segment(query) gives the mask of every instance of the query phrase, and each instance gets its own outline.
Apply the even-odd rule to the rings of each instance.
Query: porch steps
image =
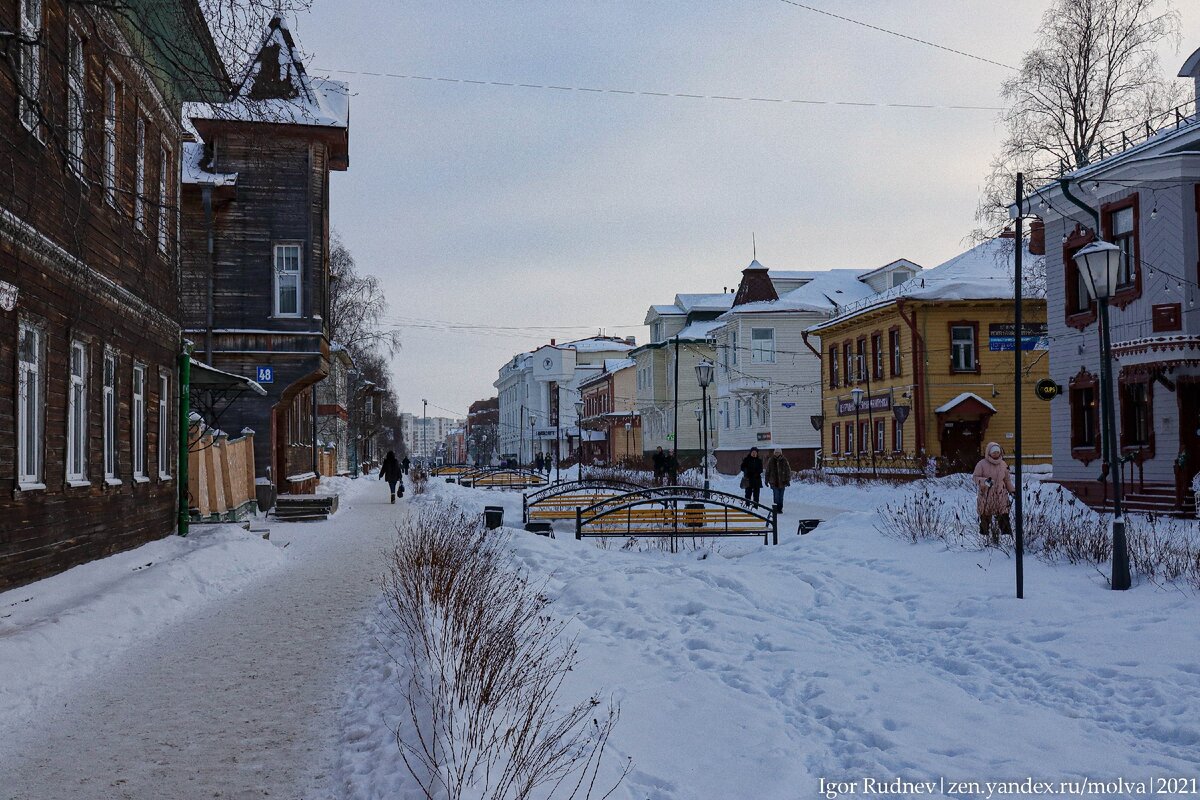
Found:
[[[298,495],[281,495],[277,498],[274,513],[277,522],[297,522],[320,521],[326,520],[332,514],[336,512],[338,504],[338,496]]]
[[[1140,490],[1128,489],[1123,494],[1123,510],[1136,513],[1152,513],[1181,518],[1192,516],[1192,510],[1195,506],[1189,490],[1185,495],[1182,510],[1176,507],[1174,488],[1148,486]],[[1109,497],[1102,506],[1102,510],[1111,511],[1113,506]]]

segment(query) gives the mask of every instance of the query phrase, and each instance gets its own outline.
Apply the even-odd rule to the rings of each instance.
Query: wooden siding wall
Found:
[[[176,483],[158,475],[158,449],[165,448],[175,472],[176,360],[180,340],[175,261],[174,154],[178,153],[178,106],[165,108],[129,60],[102,58],[116,47],[102,29],[86,28],[85,149],[82,180],[64,164],[67,27],[65,0],[45,0],[41,92],[46,123],[39,131],[40,140],[20,124],[14,77],[8,66],[0,63],[0,209],[0,279],[16,285],[21,293],[15,311],[0,311],[0,589],[24,583],[170,533],[175,527]],[[45,333],[43,490],[21,491],[16,483],[16,345],[19,320],[37,322]],[[66,414],[70,343],[75,339],[87,344],[87,485],[72,487],[66,482]],[[148,200],[144,232],[133,225],[134,126],[139,107],[147,120],[147,184],[157,195],[159,142],[165,141],[173,157],[168,167],[169,205],[164,210]],[[105,347],[117,353],[117,432],[119,485],[108,485],[103,477],[101,374]],[[119,78],[117,203],[110,207],[101,186],[103,82],[106,71]],[[130,444],[133,363],[146,365],[146,481],[133,480]],[[171,428],[164,437],[157,427],[158,375],[169,376]],[[18,30],[17,0],[0,0],[0,28]],[[160,254],[156,238],[159,212],[170,215],[168,253]]]

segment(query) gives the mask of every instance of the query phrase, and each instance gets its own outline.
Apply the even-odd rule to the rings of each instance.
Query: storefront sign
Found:
[[[759,432],[757,435],[757,441],[762,442],[766,442],[771,441],[772,435],[770,432]]]
[[[858,407],[859,413],[886,411],[890,410],[892,406],[892,396],[889,394],[879,395],[868,398],[864,397]],[[856,405],[854,399],[850,398],[838,398],[837,409],[839,416],[855,415]]]
[[[1049,350],[1049,345],[1047,323],[1022,323],[1021,350]],[[1013,351],[1015,342],[1015,323],[994,323],[989,325],[989,351]]]
[[[550,428],[546,429],[536,429],[534,435],[536,439],[555,439],[557,435],[557,430],[554,428]]]

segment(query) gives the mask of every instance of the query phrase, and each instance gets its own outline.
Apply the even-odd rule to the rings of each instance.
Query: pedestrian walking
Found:
[[[543,471],[544,467],[544,455],[540,452],[536,454],[534,465],[535,463],[535,470],[539,473]]]
[[[380,480],[386,480],[390,490],[390,502],[394,504],[397,496],[397,484],[399,484],[399,496],[403,497],[404,490],[401,463],[397,460],[393,451],[388,451],[382,464],[379,476]]]
[[[401,470],[403,475],[407,475],[410,469],[411,463],[410,459],[406,455],[401,462]]]
[[[752,447],[747,456],[741,461],[740,471],[743,476],[740,484],[745,493],[745,500],[751,500],[756,504],[760,502],[760,494],[762,486],[763,468],[763,463],[757,447]]]
[[[666,456],[661,446],[658,446],[651,459],[655,485],[661,485],[666,472]]]
[[[673,486],[678,485],[678,481],[679,463],[673,451],[665,455],[664,464],[664,468],[667,478],[668,485]]]
[[[776,513],[782,513],[784,504],[784,497],[785,489],[791,484],[791,471],[790,464],[784,456],[781,448],[775,448],[766,465],[765,474],[766,485],[771,488],[773,495],[773,505]]]
[[[997,442],[989,442],[986,448],[984,457],[976,464],[972,476],[978,491],[977,501],[980,535],[991,540],[992,544],[999,544],[1001,531],[1006,536],[1012,536],[1009,513],[1010,496],[1015,492],[1015,486],[1006,463],[1003,458],[1003,450]],[[1000,532],[993,532],[992,524],[993,520],[997,523]]]

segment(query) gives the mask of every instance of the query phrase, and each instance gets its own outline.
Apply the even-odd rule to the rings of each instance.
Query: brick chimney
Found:
[[[755,259],[742,273],[742,278],[733,303],[735,307],[741,305],[754,302],[779,300],[778,295],[769,277],[768,270]]]
[[[1030,222],[1029,231],[1029,241],[1028,248],[1030,253],[1034,255],[1046,255],[1045,225],[1041,219],[1035,218]]]
[[[556,339],[554,338],[553,337],[550,341],[550,346],[556,346]]]

